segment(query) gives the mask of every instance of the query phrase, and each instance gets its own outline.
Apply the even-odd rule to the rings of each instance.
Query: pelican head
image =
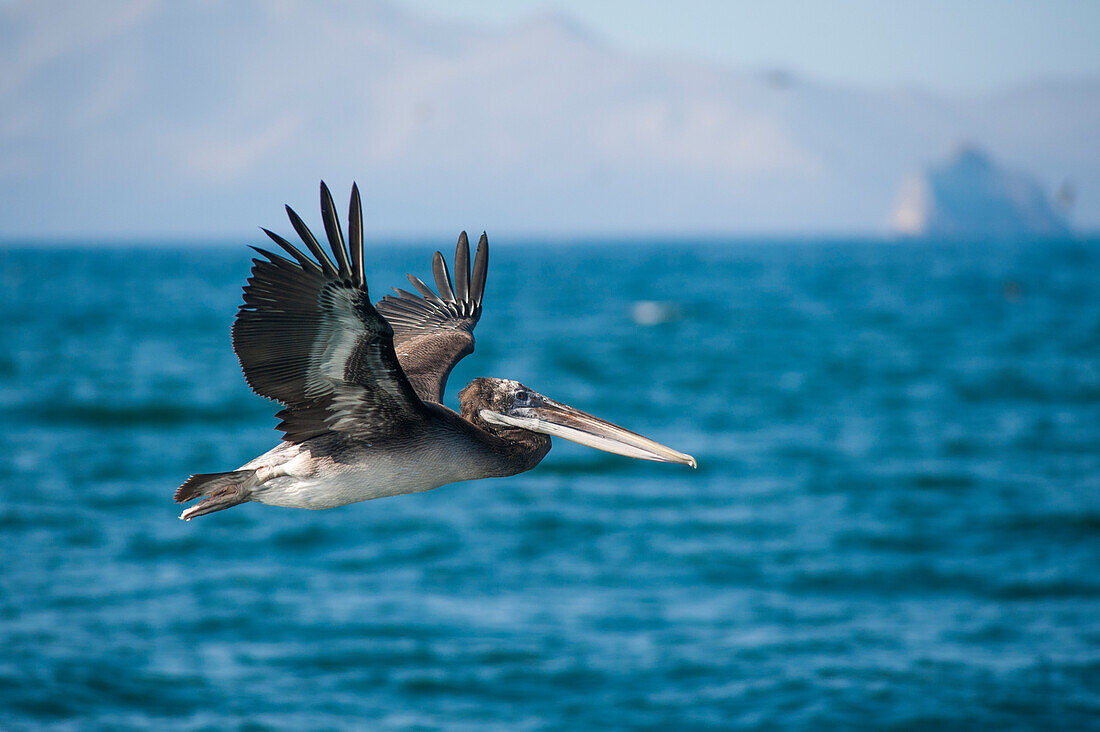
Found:
[[[601,450],[629,457],[654,461],[680,463],[697,467],[696,461],[692,456],[682,453],[614,424],[567,405],[555,401],[513,380],[482,377],[474,380],[459,393],[463,416],[491,432],[499,434],[514,430],[520,430],[558,437]]]

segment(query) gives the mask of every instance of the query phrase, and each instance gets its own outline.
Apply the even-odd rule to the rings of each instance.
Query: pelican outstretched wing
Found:
[[[488,239],[483,232],[477,247],[471,273],[468,237],[463,231],[458,240],[455,255],[455,277],[453,285],[443,255],[437,251],[433,259],[433,272],[438,294],[412,274],[406,276],[420,295],[396,288],[397,296],[387,295],[374,306],[393,326],[397,358],[420,398],[426,401],[441,402],[449,374],[457,362],[474,350],[473,330],[480,317],[488,263]]]
[[[353,186],[349,216],[349,246],[346,246],[329,189],[321,182],[321,205],[324,225],[335,262],[328,257],[306,225],[288,205],[286,210],[293,226],[314,259],[275,233],[263,231],[293,259],[255,248],[266,259],[255,259],[232,332],[234,347],[249,385],[260,395],[282,402],[286,408],[277,414],[286,441],[299,442],[330,431],[351,433],[363,439],[384,436],[410,420],[423,420],[426,409],[402,369],[394,348],[393,329],[371,304],[364,275],[361,204],[357,186]]]

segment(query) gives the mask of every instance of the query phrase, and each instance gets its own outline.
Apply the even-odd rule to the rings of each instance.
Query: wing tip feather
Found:
[[[335,205],[330,189],[322,179],[320,185],[320,194],[322,219],[329,245],[336,260],[337,276],[342,279],[354,280],[343,235]]]
[[[353,181],[349,205],[348,225],[349,229],[349,245],[351,257],[352,274],[356,284],[365,288],[366,282],[364,268],[363,233],[363,222],[361,198],[357,183]]]

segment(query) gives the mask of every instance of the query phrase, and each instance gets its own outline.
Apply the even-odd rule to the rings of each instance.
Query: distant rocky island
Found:
[[[960,148],[946,161],[932,166],[904,182],[890,221],[893,232],[909,236],[987,236],[1000,237],[1026,235],[1057,236],[1069,233],[1069,223],[1036,181],[1026,174],[1005,169],[980,148],[965,146]]]

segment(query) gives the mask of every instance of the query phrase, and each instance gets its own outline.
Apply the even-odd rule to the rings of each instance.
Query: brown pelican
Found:
[[[542,395],[514,380],[478,377],[459,392],[460,414],[441,404],[447,378],[456,363],[474,350],[473,329],[479,320],[488,266],[488,239],[481,235],[471,269],[467,235],[462,232],[456,247],[453,282],[442,254],[436,251],[432,266],[438,293],[410,274],[408,278],[419,295],[399,289],[372,306],[365,281],[361,205],[357,185],[352,187],[347,246],[328,187],[321,182],[322,221],[334,259],[330,259],[303,221],[288,205],[286,212],[312,258],[277,234],[263,230],[291,259],[253,246],[263,258],[254,260],[232,331],[233,345],[248,384],[258,394],[281,403],[281,444],[232,472],[193,475],[174,494],[177,503],[203,499],[182,513],[184,521],[250,501],[279,506],[324,509],[375,498],[429,490],[452,482],[517,474],[534,468],[550,450],[552,435],[632,458],[697,465],[694,458]]]

